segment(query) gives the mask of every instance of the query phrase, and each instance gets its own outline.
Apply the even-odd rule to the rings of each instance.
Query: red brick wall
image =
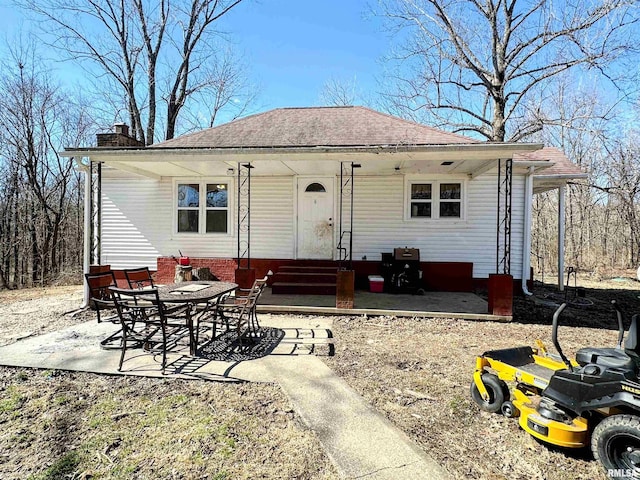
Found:
[[[191,258],[190,263],[192,267],[197,268],[208,267],[213,275],[215,275],[219,280],[233,282],[235,279],[236,261],[234,259],[214,258]],[[172,283],[174,280],[176,261],[170,257],[159,257],[157,260],[157,271],[154,277],[158,283]]]
[[[463,291],[486,290],[488,285],[487,279],[478,279],[472,277],[473,264],[465,262],[421,262],[421,268],[423,272],[423,285],[427,290],[444,291]],[[304,265],[337,266],[337,262],[332,261],[276,259],[251,259],[251,268],[255,270],[256,278],[263,278],[269,270],[276,272],[281,265]],[[220,258],[191,258],[191,266],[196,267],[209,267],[212,273],[221,280],[235,282],[236,259]],[[355,283],[357,289],[368,289],[368,275],[380,274],[380,261],[354,261],[353,264],[356,276]],[[154,279],[159,283],[172,283],[174,278],[176,261],[170,257],[159,257],[157,261],[157,271],[154,275]],[[520,280],[514,279],[514,292],[521,292]]]

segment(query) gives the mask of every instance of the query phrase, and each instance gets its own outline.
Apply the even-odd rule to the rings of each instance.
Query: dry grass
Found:
[[[472,401],[469,394],[475,356],[489,349],[531,344],[537,338],[549,339],[549,327],[533,325],[484,323],[449,319],[341,318],[334,323],[334,333],[337,340],[336,356],[324,360],[378,410],[403,430],[457,478],[492,479],[545,479],[549,480],[590,479],[594,480],[606,478],[599,465],[583,452],[562,452],[543,445],[518,428],[516,420],[482,412]],[[615,332],[596,329],[567,327],[563,334],[568,352],[581,346],[591,344],[605,345],[615,343]]]
[[[0,346],[12,343],[19,339],[54,331],[95,318],[94,312],[88,311],[74,315],[65,313],[75,310],[82,304],[83,292],[82,286],[63,286],[14,290],[0,290]]]
[[[223,385],[207,383],[104,377],[86,374],[44,374],[27,370],[0,369],[0,478],[56,478],[56,472],[76,473],[76,478],[164,478],[337,478],[314,436],[302,427],[278,388],[270,385]],[[549,343],[552,308],[516,299],[515,323],[505,324],[447,319],[335,318],[336,357],[325,357],[325,361],[364,397],[450,471],[454,478],[497,479],[607,479],[588,451],[561,451],[538,442],[517,427],[517,421],[479,411],[468,393],[476,355],[490,349],[532,344],[538,337]],[[638,310],[638,283],[630,276],[610,280],[579,278],[579,286],[585,286],[591,306],[568,311],[560,335],[564,350],[570,355],[583,346],[613,346],[616,338],[610,300],[617,299],[628,314]],[[44,294],[33,290],[8,300],[6,292],[0,292],[0,339],[9,337],[4,313],[38,309],[44,314],[43,325],[28,325],[35,333],[85,320],[81,318],[60,315],[55,299],[77,294],[63,290],[51,298],[53,309],[35,301]],[[537,294],[554,296],[554,288],[537,286]]]
[[[19,479],[108,478],[112,479],[151,478],[174,479],[249,479],[262,478],[323,479],[335,478],[336,474],[315,436],[301,425],[286,398],[277,386],[262,384],[222,384],[210,382],[167,380],[102,376],[89,374],[0,368],[0,479]]]
[[[0,479],[40,480],[101,478],[108,479],[278,479],[332,479],[338,476],[314,434],[301,423],[279,386],[264,384],[226,384],[198,381],[163,380],[0,367]],[[0,345],[12,343],[19,338],[59,329],[94,318],[94,313],[89,311],[75,315],[63,314],[81,304],[82,287],[76,286],[26,289],[18,291],[0,291]]]
[[[607,478],[602,468],[592,457],[589,449],[578,451],[564,451],[538,442],[519,428],[516,420],[480,411],[471,399],[469,392],[476,356],[488,350],[533,344],[539,337],[552,349],[550,324],[554,308],[543,304],[548,301],[561,301],[565,298],[554,286],[536,284],[535,294],[546,298],[542,305],[519,297],[514,300],[514,322],[507,324],[467,321],[453,319],[343,318],[335,320],[333,329],[336,339],[336,356],[324,360],[377,409],[402,429],[451,472],[455,477],[491,480],[504,479],[542,479],[551,480],[584,479],[596,480]],[[559,335],[563,350],[572,357],[577,349],[587,346],[615,346],[617,334],[611,300],[617,300],[626,314],[627,326],[630,314],[638,312],[638,283],[630,272],[621,272],[611,278],[578,276],[578,286],[586,289],[585,298],[576,300],[581,306],[568,308],[563,316]],[[567,297],[571,300],[576,292],[570,288]]]

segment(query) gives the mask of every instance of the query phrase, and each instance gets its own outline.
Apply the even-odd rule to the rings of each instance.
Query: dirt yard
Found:
[[[605,473],[587,450],[567,451],[551,448],[535,440],[519,428],[516,420],[480,411],[470,398],[469,391],[474,365],[474,357],[486,350],[532,344],[539,337],[552,349],[550,324],[554,308],[518,298],[515,303],[514,322],[506,324],[449,319],[341,318],[335,320],[336,356],[324,360],[379,411],[402,429],[451,472],[454,478],[468,478],[490,480],[544,479],[548,480],[607,479]],[[558,335],[565,354],[573,355],[577,349],[586,346],[614,346],[617,334],[611,300],[616,299],[627,314],[640,312],[639,283],[629,276],[612,279],[578,279],[578,286],[586,287],[585,296],[575,299],[576,306],[569,307]],[[565,298],[552,287],[537,285],[534,292],[545,297],[544,303]],[[567,298],[573,299],[571,290]]]
[[[76,472],[76,478],[145,478],[152,474],[159,478],[281,478],[320,479],[337,477],[313,435],[302,426],[277,387],[266,385],[209,385],[205,391],[194,382],[173,382],[0,368],[0,478],[56,478],[55,471]],[[480,411],[468,394],[476,355],[490,349],[532,344],[538,337],[550,345],[550,327],[553,305],[565,299],[554,287],[536,285],[537,303],[519,297],[515,302],[514,322],[508,324],[447,319],[401,319],[393,317],[335,317],[336,356],[322,359],[373,405],[450,471],[453,478],[498,479],[596,480],[608,478],[588,451],[560,451],[538,442],[518,428],[516,420]],[[628,271],[626,277],[578,279],[579,293],[571,289],[567,297],[575,304],[567,310],[559,336],[566,353],[571,354],[583,346],[613,346],[616,338],[615,321],[610,301],[615,298],[627,315],[640,311],[639,284]],[[0,343],[11,343],[17,338],[45,332],[92,318],[92,313],[62,315],[80,300],[80,287],[57,287],[44,291],[0,292]],[[154,433],[144,452],[131,461],[127,460],[134,448],[132,434]],[[158,397],[158,391],[171,400],[158,405],[148,399]],[[186,444],[186,453],[173,447]],[[193,423],[202,427],[192,432]]]

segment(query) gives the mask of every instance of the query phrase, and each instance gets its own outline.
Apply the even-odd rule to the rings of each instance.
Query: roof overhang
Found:
[[[534,186],[533,190],[535,194],[542,193],[554,189],[556,189],[563,185],[566,185],[568,181],[579,180],[584,180],[588,179],[588,174],[584,173],[574,174],[534,175]]]
[[[495,168],[499,159],[511,159],[515,154],[535,151],[542,148],[543,144],[501,143],[470,143],[468,144],[374,146],[263,147],[249,148],[186,148],[174,149],[149,147],[141,148],[112,148],[66,149],[61,155],[78,159],[87,158],[118,170],[151,178],[209,176],[225,175],[238,164],[251,162],[253,176],[298,175],[312,174],[319,175],[331,175],[340,173],[342,162],[352,162],[362,165],[356,170],[356,175],[391,174],[395,173],[412,174],[464,174],[474,177]],[[529,162],[515,161],[514,168],[533,166],[537,169],[549,167],[554,163],[546,161]]]

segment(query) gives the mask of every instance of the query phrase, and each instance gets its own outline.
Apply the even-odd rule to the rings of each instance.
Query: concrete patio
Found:
[[[486,301],[474,293],[466,292],[427,292],[423,295],[376,293],[358,290],[355,292],[354,309],[336,309],[336,296],[328,295],[301,295],[271,294],[271,288],[266,288],[262,295],[258,307],[259,312],[337,315],[402,316],[407,317],[458,318],[470,320],[497,321],[503,322],[512,320],[511,316],[494,315],[488,314],[488,305]]]
[[[168,355],[166,374],[162,374],[160,368],[161,356],[139,349],[127,350],[122,372],[117,371],[120,349],[100,349],[100,341],[118,330],[118,326],[109,322],[97,323],[93,321],[85,322],[47,334],[25,338],[0,348],[0,365],[89,372],[113,375],[130,375],[171,379],[231,382],[267,382],[279,384],[288,396],[296,412],[316,435],[343,478],[368,478],[376,480],[394,480],[400,478],[432,480],[448,478],[448,474],[422,449],[406,435],[382,416],[319,359],[316,355],[330,355],[334,352],[330,318],[273,315],[263,314],[260,320],[265,331],[277,332],[272,347],[264,351],[264,355],[244,361],[239,354],[230,353],[225,357],[207,355],[207,344],[198,349],[196,356],[189,356],[189,346],[178,341]]]

